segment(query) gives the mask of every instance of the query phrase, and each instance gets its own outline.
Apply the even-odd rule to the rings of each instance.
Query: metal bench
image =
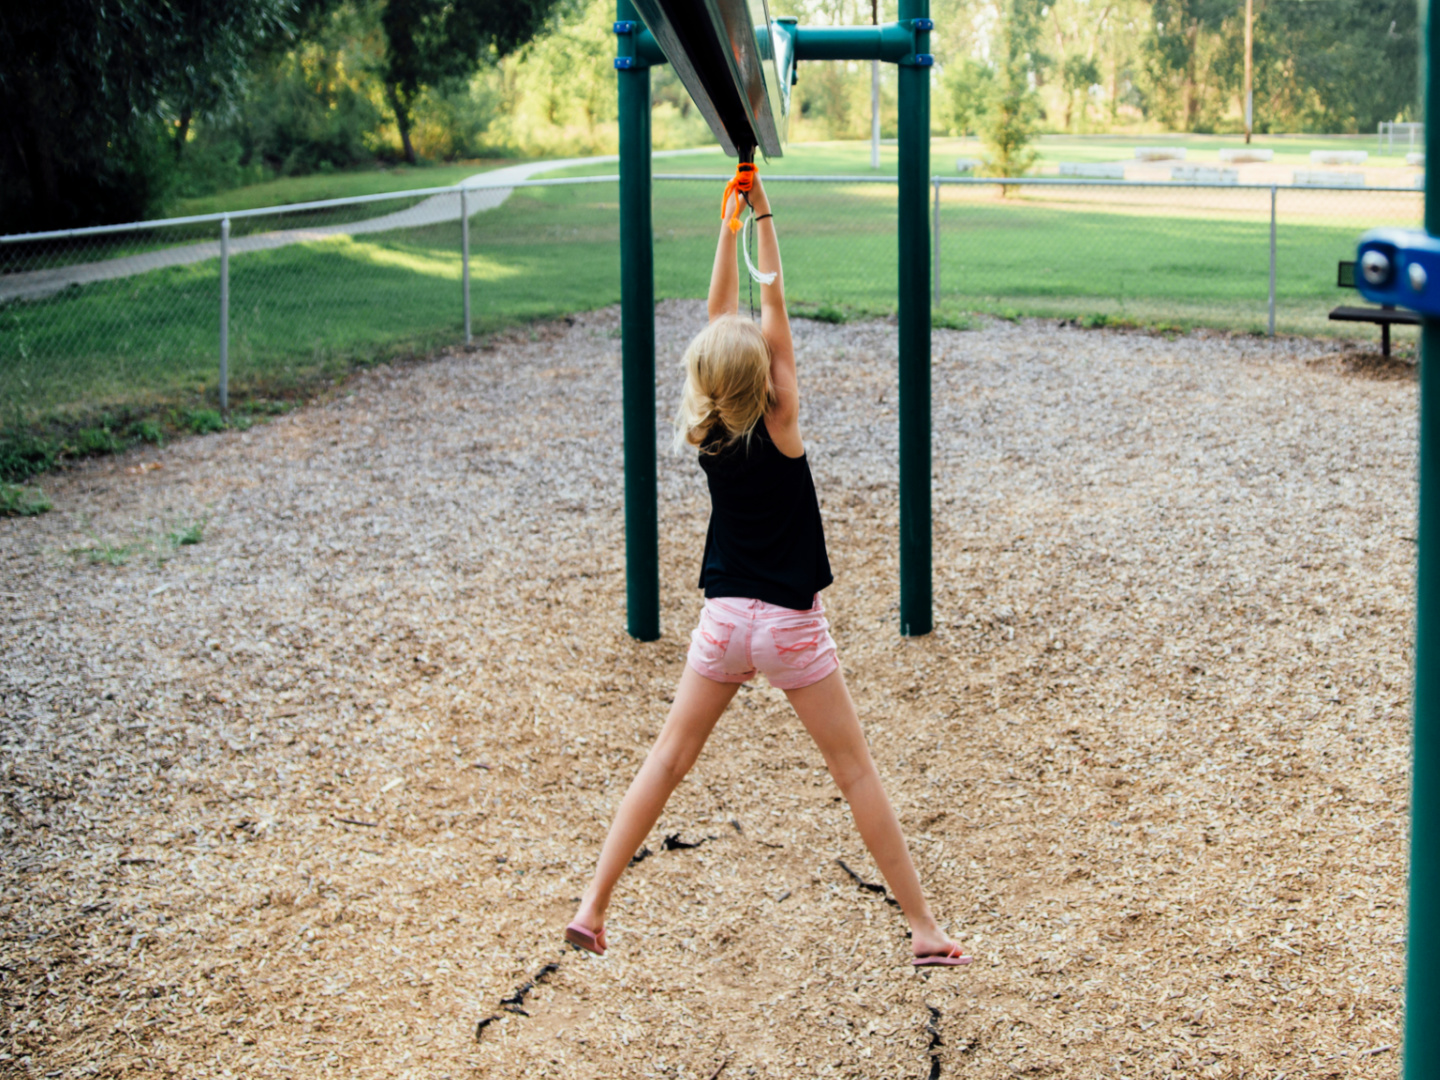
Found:
[[[1414,312],[1387,305],[1381,307],[1345,306],[1335,307],[1329,314],[1329,319],[1334,321],[1367,322],[1378,324],[1382,332],[1382,355],[1388,358],[1391,353],[1391,325],[1420,325],[1420,317]],[[1339,261],[1337,275],[1337,287],[1356,289],[1354,270],[1355,261]]]

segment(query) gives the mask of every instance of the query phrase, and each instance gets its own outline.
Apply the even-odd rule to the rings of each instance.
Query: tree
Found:
[[[385,43],[377,3],[339,3],[306,23],[297,40],[280,55],[259,57],[248,81],[244,104],[235,116],[207,125],[201,136],[232,137],[240,158],[249,164],[260,164],[282,175],[302,174],[325,168],[342,168],[373,159],[384,143],[380,132],[385,116],[380,76],[385,60]]]
[[[1057,0],[1049,5],[1048,16],[1055,42],[1055,65],[1060,74],[1059,87],[1063,102],[1063,128],[1074,131],[1076,98],[1080,100],[1079,129],[1083,129],[1087,114],[1088,99],[1091,91],[1102,79],[1101,66],[1097,58],[1097,50],[1105,40],[1107,27],[1120,5],[1119,0],[1088,1],[1084,0]]]
[[[1377,121],[1414,115],[1417,103],[1418,24],[1416,6],[1409,0],[1270,0],[1257,8],[1254,26],[1255,119],[1259,130],[1372,131]],[[1153,28],[1146,46],[1148,75],[1147,98],[1151,111],[1182,131],[1213,130],[1233,101],[1243,106],[1243,5],[1229,0],[1155,0]]]
[[[0,229],[35,230],[141,217],[155,206],[164,189],[164,163],[159,160],[158,122],[164,95],[190,83],[209,108],[234,90],[254,43],[243,34],[284,32],[282,0],[188,0],[189,6],[157,0],[21,0],[0,5]]]
[[[1062,84],[1066,97],[1064,125],[1067,130],[1071,129],[1074,115],[1074,102],[1078,94],[1082,96],[1080,115],[1083,123],[1085,111],[1084,95],[1088,95],[1090,87],[1100,82],[1101,75],[1098,65],[1093,58],[1077,54],[1067,56],[1061,68]]]
[[[241,99],[252,58],[292,39],[293,27],[285,18],[301,13],[302,4],[296,0],[249,0],[235,3],[222,0],[177,0],[171,4],[175,28],[167,59],[168,77],[161,93],[174,117],[174,149],[177,159],[182,153],[195,115],[214,115]],[[304,0],[305,15],[318,14],[331,0]]]
[[[1328,131],[1372,132],[1378,122],[1416,116],[1419,54],[1417,6],[1410,0],[1331,0],[1325,3],[1273,0],[1256,12],[1256,98],[1271,117],[1289,118],[1291,126]]]
[[[1039,115],[1039,104],[1033,81],[1040,77],[1046,65],[1046,58],[1038,50],[1039,28],[1042,0],[1002,0],[999,21],[994,43],[997,62],[980,134],[988,151],[986,171],[991,176],[1021,176],[1034,164],[1036,153],[1030,148]]]
[[[1152,104],[1176,127],[1187,132],[1212,127],[1210,120],[1201,120],[1210,94],[1230,81],[1226,70],[1234,64],[1215,62],[1233,35],[1220,35],[1227,18],[1244,9],[1230,0],[1154,0],[1154,28],[1149,44],[1149,64],[1152,87]],[[1234,57],[1240,58],[1240,49],[1233,48]]]
[[[947,63],[942,80],[942,90],[947,95],[954,133],[964,136],[975,132],[982,122],[992,90],[994,75],[989,66],[969,57]]]
[[[499,58],[528,41],[541,29],[558,0],[387,0],[380,19],[389,43],[384,78],[387,98],[394,113],[406,160],[414,164],[416,157],[411,138],[413,107],[424,87],[471,75],[484,57]]]

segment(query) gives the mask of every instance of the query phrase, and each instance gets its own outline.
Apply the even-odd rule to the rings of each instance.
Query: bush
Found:
[[[839,307],[825,303],[817,304],[798,302],[790,305],[789,314],[793,317],[834,324],[843,324],[849,321],[851,317],[850,313]]]
[[[245,185],[262,182],[272,175],[261,160],[251,158],[241,125],[233,121],[228,123],[200,123],[193,129],[195,133],[183,150],[169,189],[171,198],[193,198],[211,195]]]
[[[78,142],[68,144],[55,172],[55,199],[47,201],[41,192],[32,190],[24,170],[18,167],[13,154],[0,153],[0,233],[28,232],[140,220],[161,213],[167,195],[171,168],[170,153],[160,126],[152,120],[138,118],[109,145],[94,147]],[[57,132],[57,141],[67,141]]]
[[[52,509],[52,503],[39,488],[27,488],[17,484],[0,482],[0,516],[34,516]]]
[[[220,413],[216,410],[204,409],[192,409],[185,411],[182,415],[183,425],[196,434],[207,434],[226,430],[226,424]]]
[[[0,431],[0,481],[9,482],[22,481],[48,470],[54,463],[58,455],[58,447],[50,441],[37,436],[17,422]]]
[[[433,159],[453,160],[486,156],[495,153],[487,138],[492,124],[499,114],[500,95],[494,81],[478,75],[470,80],[450,80],[437,87],[425,89],[416,104],[414,111],[412,140],[419,155]]]
[[[74,446],[75,456],[85,456],[114,453],[121,449],[121,441],[106,427],[90,427],[81,429],[76,433]]]
[[[382,121],[379,111],[357,88],[326,76],[333,75],[333,59],[312,73],[299,57],[290,57],[273,72],[271,79],[257,86],[247,105],[243,135],[249,142],[247,160],[261,162],[283,176],[319,171],[322,167],[346,167],[374,158],[367,136]]]
[[[205,521],[201,520],[171,532],[167,538],[172,547],[178,547],[199,544],[203,539]]]
[[[159,424],[153,421],[146,420],[138,422],[131,427],[130,432],[131,436],[139,441],[158,446],[164,446],[164,433]]]
[[[932,311],[932,328],[966,331],[973,329],[975,324],[972,316],[968,313],[948,311],[937,309]]]

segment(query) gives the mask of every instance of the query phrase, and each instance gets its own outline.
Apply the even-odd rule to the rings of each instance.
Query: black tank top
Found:
[[[833,582],[825,545],[818,500],[806,455],[790,459],[774,444],[762,418],[749,441],[742,439],[712,453],[725,436],[711,432],[698,458],[708,480],[712,509],[699,582],[706,597],[744,597],[803,611],[813,606],[815,594]]]

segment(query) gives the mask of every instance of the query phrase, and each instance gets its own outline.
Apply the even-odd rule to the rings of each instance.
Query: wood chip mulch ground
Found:
[[[897,630],[895,326],[797,323],[806,434],[838,582],[825,594],[847,676],[936,909],[978,958],[970,969],[914,973],[904,932],[842,803],[782,695],[760,684],[742,693],[617,892],[603,960],[560,940],[613,810],[663,718],[695,615],[706,494],[693,460],[661,453],[662,640],[643,644],[625,635],[617,313],[610,309],[515,334],[484,350],[364,373],[330,400],[257,427],[95,463],[51,480],[52,513],[0,522],[0,1077],[552,1077],[1381,1078],[1398,1076],[1404,951],[1417,399],[1413,369],[1327,342],[1084,330],[1036,321],[934,335],[935,632],[903,640]],[[679,389],[673,360],[704,318],[702,304],[660,305],[657,422],[666,422]]]

